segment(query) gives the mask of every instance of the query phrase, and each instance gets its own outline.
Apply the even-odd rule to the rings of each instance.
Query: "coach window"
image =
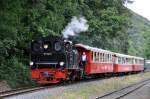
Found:
[[[110,57],[111,59],[110,54],[108,54],[108,58],[109,56],[108,61],[110,64]]]
[[[121,62],[121,58],[119,56],[118,58],[118,64],[122,63]]]
[[[122,64],[125,64],[125,60],[123,56],[122,60]]]
[[[105,54],[105,62],[107,62],[108,54]]]
[[[122,57],[120,57],[120,64],[122,64]]]
[[[126,58],[126,64],[128,64],[128,58]]]
[[[111,61],[111,54],[109,54],[109,64]]]
[[[143,60],[142,59],[140,63],[143,64]]]
[[[100,62],[102,62],[102,53],[100,53]]]
[[[97,52],[98,55],[97,58],[98,63],[100,59],[99,55],[100,56],[99,52]]]
[[[97,52],[95,52],[95,63],[97,60]]]
[[[125,57],[122,58],[122,63],[125,64]]]
[[[95,52],[93,52],[93,62],[95,62]]]
[[[103,62],[103,53],[100,53],[100,58],[101,56],[100,61]]]
[[[120,57],[118,57],[118,65],[120,62]]]
[[[106,53],[104,53],[104,62],[106,62]]]
[[[105,61],[103,62],[107,62],[107,54],[105,52]]]
[[[95,51],[94,58],[94,62],[96,62],[97,51],[96,53]]]
[[[103,62],[105,62],[105,53],[103,53]]]
[[[128,64],[128,58],[126,58],[126,64]]]
[[[97,52],[96,51],[94,57],[95,55],[95,60],[94,60],[96,63],[97,59]]]
[[[137,59],[137,64],[139,64],[139,59]]]
[[[117,56],[114,60],[115,63],[118,64],[118,58]]]
[[[107,54],[106,57],[106,61],[108,64],[109,60],[109,54]]]
[[[102,53],[102,62],[104,62],[104,53]]]
[[[124,64],[126,64],[126,58],[124,56]]]
[[[130,58],[128,58],[128,64],[130,64]]]
[[[131,59],[129,57],[129,64],[131,64]]]
[[[102,62],[104,62],[104,53],[102,53]]]
[[[140,63],[140,58],[139,60],[139,65]]]
[[[100,62],[100,53],[98,51],[98,62]]]
[[[139,60],[139,64],[141,64],[141,60]]]
[[[103,62],[105,62],[105,53],[103,53]]]
[[[108,61],[110,64],[110,58],[111,58],[109,53],[108,56]]]
[[[92,52],[92,60],[94,63],[94,52]]]
[[[140,64],[140,59],[138,59],[138,63]]]
[[[93,62],[93,52],[91,50],[91,59]]]
[[[128,58],[128,64],[130,64],[130,58]]]
[[[105,58],[106,60],[104,61],[108,62],[108,54],[106,54]]]
[[[144,64],[144,60],[140,61],[143,63],[141,64]]]
[[[133,59],[131,57],[131,64],[133,64]]]
[[[133,57],[133,64],[135,64],[135,59]]]
[[[93,55],[93,62],[95,62],[96,52],[94,52]]]
[[[121,57],[121,64],[125,64],[123,62],[123,58],[125,57]]]
[[[142,60],[140,60],[140,64],[142,64]]]
[[[103,53],[102,57],[103,55],[103,63],[105,60],[105,54]]]
[[[130,60],[130,64],[133,64],[133,61],[131,57]]]
[[[110,57],[111,55],[111,60],[110,60],[112,64],[113,61],[113,57],[111,53]]]
[[[109,54],[109,59],[108,60],[110,64],[111,62],[111,54]]]
[[[96,62],[98,62],[99,58],[98,60],[99,56],[98,58],[98,52],[96,52]]]
[[[142,60],[142,64],[144,64],[144,60]]]
[[[140,60],[140,64],[142,64],[142,61],[141,63],[142,60]]]
[[[137,58],[137,64],[139,64],[139,60]]]
[[[133,61],[135,61],[133,57],[132,62],[134,64],[136,63]]]
[[[98,62],[100,62],[100,53],[98,51],[98,55],[99,57],[98,60],[99,58]]]
[[[140,58],[139,60],[139,65],[140,63]]]
[[[135,64],[137,64],[137,59],[135,59]]]
[[[137,59],[137,64],[139,64],[139,59]]]

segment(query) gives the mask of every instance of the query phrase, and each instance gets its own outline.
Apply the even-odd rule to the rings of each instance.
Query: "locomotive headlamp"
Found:
[[[31,66],[35,63],[31,61],[30,63],[30,67]]]
[[[45,44],[44,47],[44,49],[47,49],[48,48],[48,44]]]
[[[61,67],[62,66],[64,65],[64,62],[61,62],[59,63]]]

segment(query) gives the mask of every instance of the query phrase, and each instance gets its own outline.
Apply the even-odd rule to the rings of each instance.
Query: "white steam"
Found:
[[[64,38],[68,38],[70,36],[75,36],[82,32],[84,32],[88,30],[89,25],[87,24],[87,20],[83,17],[78,17],[74,16],[71,20],[70,24],[69,22],[68,24],[62,32],[63,32],[63,36]]]

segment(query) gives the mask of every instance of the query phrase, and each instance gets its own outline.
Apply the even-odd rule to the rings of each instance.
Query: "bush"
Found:
[[[34,84],[30,77],[31,77],[30,75],[30,71],[29,66],[25,65],[21,62],[20,63],[16,57],[13,57],[9,59],[0,67],[1,72],[0,70],[0,76],[1,74],[0,78],[7,81],[10,86],[14,88],[24,86],[29,86]]]

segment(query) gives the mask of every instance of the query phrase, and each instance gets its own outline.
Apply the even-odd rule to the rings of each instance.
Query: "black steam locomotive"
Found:
[[[52,83],[56,83],[63,79],[63,80],[71,78],[70,77],[71,74],[72,76],[73,71],[79,70],[80,71],[79,63],[78,61],[78,57],[79,55],[77,50],[72,42],[72,41],[67,40],[60,37],[56,37],[50,36],[48,37],[43,37],[32,41],[31,46],[31,52],[30,56],[31,60],[30,62],[32,78],[33,78],[39,81],[37,82],[41,84]],[[43,80],[45,77],[49,79]]]

